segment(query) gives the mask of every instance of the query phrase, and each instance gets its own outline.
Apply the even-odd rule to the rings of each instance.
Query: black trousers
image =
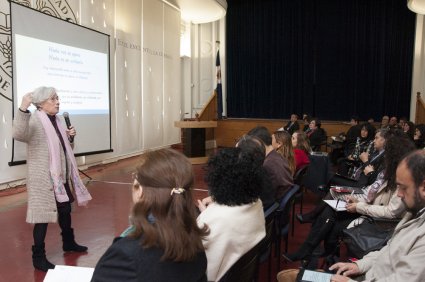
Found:
[[[57,206],[58,212],[58,222],[60,227],[62,231],[63,232],[71,229],[71,205],[70,201],[65,203],[61,203]],[[38,223],[34,225],[33,233],[34,245],[37,246],[44,244],[45,239],[47,232],[48,223]]]

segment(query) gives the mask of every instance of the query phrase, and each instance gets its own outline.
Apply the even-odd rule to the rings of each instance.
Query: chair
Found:
[[[279,207],[279,203],[275,203],[264,212],[265,219],[265,223],[266,235],[262,242],[262,246],[260,252],[259,264],[264,262],[268,261],[268,281],[270,281],[271,273],[271,264],[272,244],[276,237],[276,226],[275,221],[276,217],[276,213]]]
[[[256,275],[258,271],[258,267],[259,257],[260,251],[264,241],[260,241],[260,242],[238,260],[226,273],[218,282],[245,282],[254,281]]]
[[[278,210],[276,212],[276,237],[275,250],[275,254],[278,258],[277,265],[277,269],[281,268],[280,267],[281,238],[284,237],[285,239],[285,250],[287,253],[288,247],[288,239],[289,229],[291,224],[290,217],[292,206],[294,203],[295,194],[300,190],[300,185],[294,184],[286,193],[280,201]]]
[[[299,191],[295,194],[295,199],[292,211],[292,236],[294,236],[294,229],[295,223],[294,225],[295,219],[295,205],[298,201],[300,204],[300,212],[302,215],[303,203],[303,197],[304,193],[303,180],[304,176],[306,173],[309,165],[305,165],[296,171],[294,177],[294,184],[296,184],[300,187]]]

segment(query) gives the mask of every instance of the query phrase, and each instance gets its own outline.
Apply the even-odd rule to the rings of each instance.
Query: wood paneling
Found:
[[[421,97],[421,93],[419,92],[417,92],[416,111],[415,120],[415,124],[424,124],[425,122],[425,104],[422,98]]]
[[[227,119],[218,121],[218,126],[215,130],[215,137],[217,146],[222,147],[230,147],[234,146],[237,140],[251,129],[257,126],[264,126],[269,129],[270,133],[275,131],[286,124],[288,120],[244,119]],[[326,122],[322,122],[322,128],[326,131],[328,136],[333,136],[337,135],[342,132],[346,132],[349,128],[351,126],[347,123],[335,121],[328,121]]]

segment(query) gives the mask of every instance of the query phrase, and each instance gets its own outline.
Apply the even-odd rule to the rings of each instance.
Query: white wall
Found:
[[[85,166],[109,162],[132,155],[136,155],[148,149],[164,147],[180,142],[180,130],[174,127],[174,121],[180,119],[181,111],[180,70],[180,11],[160,0],[73,0],[63,1],[33,0],[29,3],[33,9],[41,9],[61,18],[70,18],[73,22],[111,35],[111,67],[112,145],[114,152],[78,158],[79,164]],[[7,68],[0,67],[0,125],[0,189],[23,183],[26,175],[26,165],[9,167],[8,163],[11,159],[12,130],[11,73],[8,64],[10,48],[10,20],[9,4],[7,0],[0,0],[0,26],[8,32],[0,33],[0,65]],[[25,3],[28,1],[15,1]]]
[[[417,15],[416,24],[415,45],[413,63],[412,87],[411,98],[411,103],[410,120],[415,122],[416,106],[416,93],[420,91],[422,99],[425,99],[425,36],[425,24],[424,15]]]

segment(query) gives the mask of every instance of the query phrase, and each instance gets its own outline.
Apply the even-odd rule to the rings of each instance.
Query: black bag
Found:
[[[348,250],[349,255],[354,257],[360,259],[364,256],[370,252],[378,250],[385,246],[388,241],[391,237],[395,227],[398,221],[390,220],[384,220],[380,224],[379,221],[369,217],[367,217],[362,223],[351,228],[343,230],[343,241],[346,245]]]

